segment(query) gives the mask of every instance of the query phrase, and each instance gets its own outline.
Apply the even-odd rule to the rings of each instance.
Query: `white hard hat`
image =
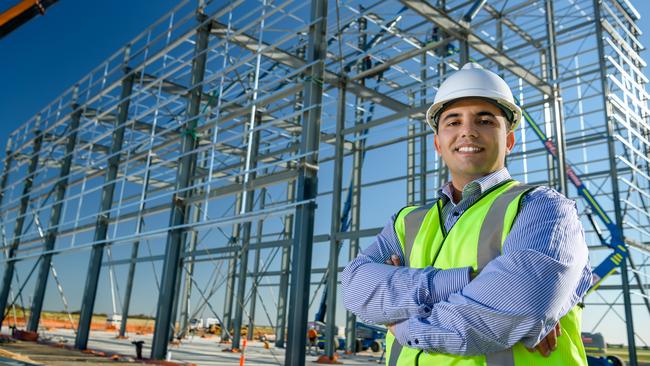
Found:
[[[505,81],[495,73],[485,69],[477,63],[470,62],[464,65],[461,70],[454,73],[442,83],[437,92],[434,99],[434,103],[428,109],[426,115],[426,121],[435,132],[437,132],[438,119],[445,106],[454,101],[461,98],[474,97],[485,98],[493,102],[505,112],[514,130],[521,120],[522,114],[520,107],[515,104],[513,94]]]

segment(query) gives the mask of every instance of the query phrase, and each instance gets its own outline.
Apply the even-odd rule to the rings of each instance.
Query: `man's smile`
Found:
[[[454,152],[465,153],[473,154],[475,153],[479,153],[485,150],[485,149],[479,146],[471,144],[461,144],[463,145],[456,146],[453,150]]]

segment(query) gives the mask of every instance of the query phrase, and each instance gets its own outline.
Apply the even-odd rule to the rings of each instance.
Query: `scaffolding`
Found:
[[[611,253],[609,234],[599,228],[612,224],[623,234],[631,255],[586,298],[584,330],[626,334],[633,366],[636,341],[648,346],[650,334],[632,321],[649,322],[648,273],[650,234],[650,125],[639,27],[640,16],[628,0],[463,1],[253,0],[234,0],[228,3],[183,1],[10,135],[0,182],[3,283],[0,296],[5,325],[18,305],[30,309],[26,330],[37,331],[42,310],[59,306],[46,292],[51,271],[67,312],[69,301],[80,309],[74,346],[85,349],[91,336],[90,328],[97,296],[117,297],[121,305],[119,335],[125,335],[127,321],[136,301],[141,312],[156,316],[151,358],[165,359],[170,338],[186,335],[191,319],[206,314],[220,320],[223,337],[239,349],[244,327],[252,338],[254,325],[272,326],[278,347],[286,347],[285,365],[304,365],[307,324],[323,290],[327,288],[328,339],[332,339],[337,319],[346,323],[347,339],[354,339],[356,319],[337,302],[337,273],[378,233],[387,219],[403,205],[429,202],[449,173],[431,147],[431,132],[422,120],[440,82],[470,59],[498,73],[508,82],[529,118],[516,131],[517,146],[506,162],[513,177],[527,183],[548,185],[576,200],[595,266]],[[614,223],[596,222],[590,205],[572,184],[576,174]],[[81,292],[66,299],[63,288],[79,287]]]

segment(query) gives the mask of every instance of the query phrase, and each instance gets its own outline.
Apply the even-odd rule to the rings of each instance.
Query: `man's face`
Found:
[[[509,130],[509,124],[502,110],[492,104],[479,98],[466,98],[453,103],[444,110],[440,116],[437,135],[433,138],[436,149],[449,168],[453,179],[467,182],[486,175],[504,167],[505,157],[514,146],[514,132]]]

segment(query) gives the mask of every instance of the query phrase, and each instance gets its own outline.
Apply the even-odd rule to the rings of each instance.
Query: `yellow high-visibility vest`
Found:
[[[470,266],[476,271],[480,271],[487,263],[498,255],[520,209],[522,197],[534,187],[522,185],[515,181],[508,180],[488,190],[462,214],[450,231],[446,232],[441,214],[442,210],[442,200],[426,206],[409,206],[400,211],[394,223],[395,230],[408,265],[412,268],[423,268],[430,266],[441,269],[457,268]],[[425,352],[421,350],[399,345],[389,331],[386,341],[386,361],[388,366],[413,366],[417,365],[460,366],[587,366],[586,356],[581,338],[581,309],[577,306],[560,320],[562,335],[557,338],[557,349],[548,357],[544,357],[538,352],[530,352],[520,343],[505,351],[479,356],[464,356]]]

